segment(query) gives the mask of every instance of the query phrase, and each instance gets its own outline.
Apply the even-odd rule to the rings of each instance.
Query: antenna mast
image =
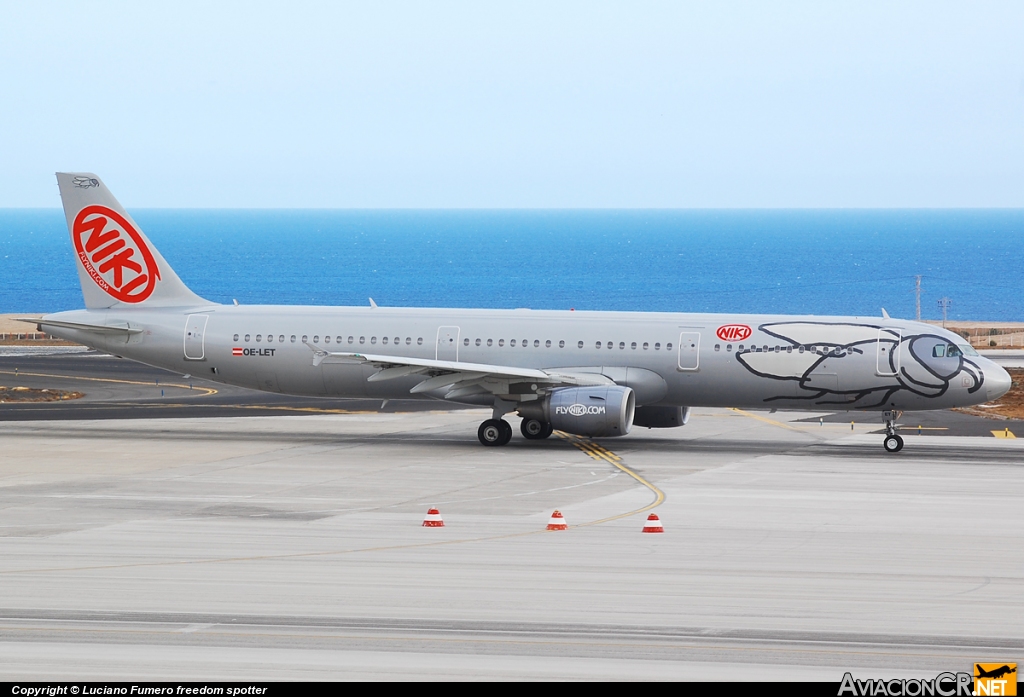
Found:
[[[948,308],[950,307],[952,302],[950,298],[944,297],[938,300],[938,306],[942,309],[943,319],[943,328],[946,328],[947,314]]]
[[[919,323],[921,320],[921,283],[922,275],[916,275],[915,295],[916,297],[916,318]]]

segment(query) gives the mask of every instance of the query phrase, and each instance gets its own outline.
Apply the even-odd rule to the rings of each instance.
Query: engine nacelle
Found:
[[[555,390],[542,402],[524,405],[517,410],[525,418],[536,418],[549,422],[554,429],[577,435],[596,437],[624,436],[628,433],[633,423],[635,408],[635,397],[632,388],[615,385],[604,386],[559,388]]]
[[[636,408],[633,424],[638,427],[655,428],[671,428],[683,426],[688,422],[690,414],[690,407],[649,406]]]

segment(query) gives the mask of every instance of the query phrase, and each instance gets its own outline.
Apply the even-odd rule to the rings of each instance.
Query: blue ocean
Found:
[[[370,296],[380,305],[558,309],[590,309],[880,315],[882,306],[894,317],[914,317],[914,275],[922,275],[922,318],[942,318],[936,301],[948,296],[950,319],[1024,321],[1024,210],[174,210],[140,209],[129,212],[188,286],[207,299],[220,302],[334,305],[366,305]],[[0,312],[50,312],[83,306],[63,213],[58,209],[27,210],[0,210]]]

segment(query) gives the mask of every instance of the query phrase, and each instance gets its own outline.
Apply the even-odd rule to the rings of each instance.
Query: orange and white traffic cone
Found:
[[[428,511],[426,516],[422,524],[423,527],[444,527],[444,523],[439,511],[436,507],[431,507]]]
[[[555,510],[552,515],[546,529],[550,531],[557,530],[566,530],[568,527],[563,516],[559,510]]]
[[[662,524],[657,514],[651,513],[648,518],[642,530],[642,533],[663,533],[664,531]]]

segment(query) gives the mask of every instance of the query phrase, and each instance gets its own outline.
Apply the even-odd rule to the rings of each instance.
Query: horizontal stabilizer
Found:
[[[131,327],[127,323],[123,323],[114,325],[101,325],[63,321],[49,320],[42,318],[14,318],[19,321],[36,324],[40,329],[45,326],[49,326],[90,332],[94,333],[105,334],[135,335],[143,333],[143,328]]]

